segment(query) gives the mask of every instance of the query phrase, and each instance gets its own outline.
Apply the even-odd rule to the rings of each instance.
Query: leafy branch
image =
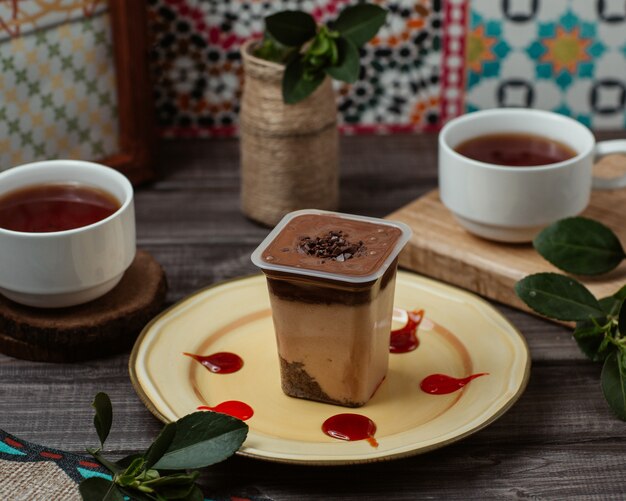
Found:
[[[100,441],[100,448],[87,448],[88,452],[112,474],[112,480],[96,477],[89,478],[81,482],[79,488],[83,501],[122,501],[125,497],[141,501],[164,501],[168,500],[201,501],[205,498],[195,482],[200,472],[187,470],[201,468],[221,461],[232,455],[241,445],[247,436],[248,426],[238,419],[222,414],[211,412],[195,412],[176,421],[166,424],[150,447],[144,453],[130,455],[117,462],[109,461],[101,452],[112,425],[112,405],[107,393],[98,393],[92,404],[95,410],[94,424]]]
[[[598,300],[584,285],[572,277],[556,273],[539,273],[525,277],[515,285],[515,292],[528,306],[541,315],[558,320],[577,322],[573,336],[582,352],[590,359],[604,364],[601,375],[601,384],[604,396],[610,407],[621,420],[626,420],[626,285],[612,295]],[[561,270],[578,275],[597,275],[612,271],[626,258],[626,254],[618,238],[613,231],[596,221],[581,217],[563,219],[543,230],[533,242],[535,249],[547,260]]]
[[[310,14],[300,11],[283,11],[264,18],[266,27],[263,40],[254,52],[255,56],[285,65],[282,87],[283,101],[288,104],[293,104],[306,98],[322,83],[326,76],[352,84],[358,79],[360,70],[359,48],[374,37],[386,20],[386,10],[376,5],[364,3],[346,7],[336,20],[328,25],[318,26]]]

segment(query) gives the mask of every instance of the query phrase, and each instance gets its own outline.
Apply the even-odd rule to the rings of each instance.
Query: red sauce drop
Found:
[[[182,353],[194,359],[200,363],[213,373],[227,374],[236,372],[242,368],[243,364],[243,360],[238,355],[227,352],[220,352],[205,356],[197,355],[198,354]]]
[[[478,373],[462,378],[456,378],[442,374],[433,374],[428,376],[422,380],[420,387],[424,392],[435,395],[442,395],[452,393],[462,388],[472,380],[485,375],[489,373]]]
[[[199,406],[197,410],[208,410],[228,415],[244,421],[252,417],[254,413],[253,408],[244,402],[233,400],[221,402],[221,403],[215,406]]]
[[[362,415],[350,413],[342,413],[330,417],[322,424],[322,429],[325,434],[334,438],[347,441],[367,440],[373,447],[378,447],[378,443],[373,436],[376,431],[376,425],[372,420]]]
[[[419,340],[417,337],[417,330],[424,316],[424,310],[411,312],[407,311],[408,319],[406,325],[402,328],[391,331],[390,344],[390,353],[406,353],[415,350],[419,344]]]

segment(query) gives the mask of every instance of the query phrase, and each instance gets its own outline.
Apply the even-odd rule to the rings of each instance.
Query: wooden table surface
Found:
[[[532,372],[526,393],[504,416],[485,429],[453,445],[419,456],[374,464],[345,467],[313,467],[277,464],[237,456],[207,469],[202,478],[208,496],[253,492],[279,500],[328,499],[413,499],[432,498],[455,499],[626,499],[626,423],[615,418],[605,403],[600,390],[600,366],[584,359],[567,329],[503,306],[495,305],[525,335],[532,354]],[[238,142],[231,140],[166,141],[159,146],[158,181],[136,190],[138,245],[152,253],[165,268],[170,284],[168,302],[173,302],[210,283],[255,272],[248,256],[269,230],[246,219],[239,211]],[[79,453],[96,444],[90,402],[97,391],[108,391],[114,405],[114,426],[106,446],[120,456],[146,447],[162,426],[143,406],[130,384],[127,369],[128,353],[110,358],[74,364],[46,364],[18,360],[0,355],[0,428],[26,440]],[[342,141],[341,211],[376,216],[386,215],[436,186],[436,136],[430,135],[345,137]],[[599,137],[619,137],[605,132]]]

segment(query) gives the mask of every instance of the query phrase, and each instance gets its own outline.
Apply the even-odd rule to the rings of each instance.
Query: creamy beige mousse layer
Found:
[[[395,274],[370,302],[358,305],[310,303],[283,299],[270,292],[270,297],[279,355],[281,359],[281,374],[283,391],[288,395],[352,407],[361,406],[368,401],[386,376],[388,365],[389,343],[395,284]]]

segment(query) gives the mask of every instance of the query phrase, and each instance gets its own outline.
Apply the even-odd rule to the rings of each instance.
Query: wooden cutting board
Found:
[[[472,235],[462,228],[440,201],[438,190],[434,190],[386,217],[404,222],[412,228],[413,232],[411,239],[400,256],[399,262],[402,267],[464,288],[489,298],[526,311],[531,311],[515,294],[513,287],[516,282],[529,274],[548,271],[559,272],[556,268],[542,258],[533,248],[531,244],[507,244],[492,242]],[[600,221],[616,232],[626,249],[626,189],[607,191],[594,191],[589,205],[582,215]],[[611,295],[626,283],[626,260],[617,269],[606,275],[594,278],[578,278],[599,298]],[[609,178],[626,171],[626,155],[605,157],[595,168],[596,175]]]

